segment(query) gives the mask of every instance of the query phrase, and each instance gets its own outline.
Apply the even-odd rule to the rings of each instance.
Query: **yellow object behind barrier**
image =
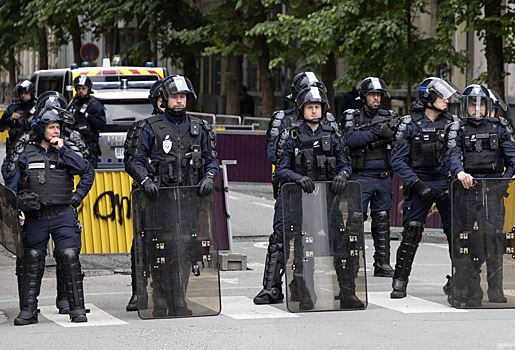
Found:
[[[126,253],[130,251],[133,237],[132,209],[130,203],[132,178],[124,171],[105,171],[97,170],[95,176],[95,181],[90,191],[79,209],[79,219],[83,226],[82,239],[82,253],[93,254],[120,253]]]
[[[6,142],[8,135],[8,130],[7,130],[0,132],[0,142],[5,143],[7,143]],[[0,119],[3,116],[5,109],[2,108],[4,107],[0,107]]]
[[[515,225],[515,181],[512,181],[508,189],[510,196],[504,200],[505,208],[505,224],[504,228],[505,232],[510,232]]]

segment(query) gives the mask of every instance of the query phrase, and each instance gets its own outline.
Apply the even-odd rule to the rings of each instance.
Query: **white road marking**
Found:
[[[258,202],[251,202],[251,204],[252,204],[268,208],[270,208],[274,209],[274,205],[267,204]]]
[[[255,305],[250,298],[243,296],[232,296],[230,297],[222,297],[222,314],[238,320],[245,319],[279,318],[298,317],[298,315],[277,308],[269,305]]]
[[[229,195],[229,199],[235,200],[239,200],[240,198],[232,196],[233,195]]]
[[[249,268],[253,270],[259,269],[258,270],[264,269],[265,265],[266,264],[260,263],[254,262],[256,263],[248,263],[247,266]]]
[[[453,308],[453,307],[429,301],[416,297],[410,296],[400,299],[391,299],[389,293],[390,292],[368,292],[368,302],[385,308],[408,314],[415,313],[446,313],[469,312],[465,310]]]
[[[237,285],[238,283],[238,278],[221,278],[221,281],[222,283],[233,284]]]
[[[254,247],[262,249],[267,249],[268,247],[269,242],[257,242],[253,244]]]
[[[40,306],[41,314],[43,316],[51,321],[56,323],[64,327],[92,327],[97,326],[120,325],[124,325],[128,323],[117,318],[100,309],[92,304],[86,304],[85,306],[91,310],[91,312],[87,314],[88,322],[82,323],[71,323],[69,315],[63,315],[59,314],[57,309],[53,306]]]

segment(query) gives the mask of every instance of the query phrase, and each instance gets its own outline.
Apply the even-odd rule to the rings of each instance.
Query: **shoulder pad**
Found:
[[[346,115],[359,115],[360,111],[359,109],[348,109],[343,112]]]
[[[506,127],[506,126],[510,125],[510,123],[506,118],[502,117],[497,117],[499,118],[496,118],[501,125]]]
[[[378,115],[385,116],[390,116],[392,114],[390,110],[382,109],[378,109],[377,112]]]
[[[202,125],[204,129],[208,132],[211,132],[213,129],[211,124],[207,121],[206,120],[202,120]]]
[[[327,112],[325,118],[326,120],[330,122],[334,122],[336,120],[333,114],[329,112]]]
[[[414,113],[414,115],[410,115],[410,120],[414,121],[415,122],[419,121],[420,120],[424,118],[422,117],[424,117],[422,113]]]
[[[148,123],[151,124],[164,120],[163,119],[162,115],[158,114],[159,115],[154,115],[144,120]]]
[[[284,119],[285,115],[285,111],[283,110],[277,110],[279,111],[274,111],[272,115],[272,119],[275,119],[280,120]]]

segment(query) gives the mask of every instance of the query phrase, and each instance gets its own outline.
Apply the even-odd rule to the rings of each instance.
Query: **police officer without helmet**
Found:
[[[101,154],[100,148],[98,143],[99,135],[99,131],[106,127],[106,116],[104,106],[95,97],[91,95],[92,91],[92,81],[88,76],[80,75],[75,78],[73,82],[76,94],[70,103],[67,109],[75,116],[75,122],[71,128],[78,131],[83,135],[90,152],[90,158],[88,159],[92,165],[96,168],[98,163],[98,158]]]
[[[4,130],[9,127],[8,137],[6,144],[6,151],[14,144],[15,144],[19,137],[25,133],[30,131],[33,109],[35,102],[34,85],[29,80],[25,80],[16,85],[16,90],[17,98],[7,107],[0,121],[0,130]]]
[[[443,221],[443,230],[446,235],[450,248],[451,231],[451,224],[450,199],[447,191],[449,174],[448,158],[445,153],[447,147],[445,139],[446,129],[458,118],[447,111],[449,101],[457,95],[457,90],[443,79],[431,77],[424,80],[419,87],[419,97],[412,105],[411,114],[403,117],[397,128],[391,163],[393,169],[402,181],[404,190],[403,219],[403,226],[402,239],[398,250],[390,298],[404,298],[407,294],[406,290],[410,273],[417,249],[423,233],[425,220],[434,202]]]
[[[266,151],[268,160],[275,166],[277,166],[278,146],[280,150],[279,155],[280,157],[283,145],[286,139],[279,137],[283,131],[287,129],[291,126],[300,124],[303,119],[303,112],[299,110],[296,104],[299,93],[309,87],[317,87],[325,93],[326,88],[317,75],[310,71],[298,73],[293,79],[291,86],[291,93],[287,97],[288,101],[293,102],[293,107],[289,109],[276,111],[273,113],[268,127]],[[284,273],[285,264],[283,252],[282,209],[280,202],[276,202],[274,206],[273,231],[270,237],[265,264],[263,282],[263,288],[256,296],[253,300],[255,304],[265,304],[282,303],[283,299],[282,288],[282,276]],[[323,118],[321,123],[331,125],[338,127],[332,114],[326,109],[322,114]],[[274,173],[272,181],[274,196],[277,200],[279,185]]]
[[[474,84],[465,88],[461,100],[462,121],[454,123],[447,137],[454,145],[449,156],[451,174],[459,180],[465,190],[458,192],[456,200],[460,203],[454,210],[454,226],[457,230],[471,232],[468,239],[478,244],[470,244],[470,251],[468,255],[459,254],[459,232],[453,232],[455,245],[453,259],[454,273],[452,281],[452,294],[449,290],[449,303],[455,306],[478,307],[482,305],[483,293],[480,283],[481,266],[486,260],[487,293],[489,301],[493,303],[507,303],[503,290],[503,267],[504,237],[503,233],[504,219],[504,198],[508,183],[488,181],[484,187],[477,185],[477,180],[487,178],[514,177],[515,167],[515,130],[505,118],[495,116],[492,98],[493,94],[483,85]]]
[[[214,189],[214,180],[218,173],[218,164],[216,150],[216,142],[214,133],[207,122],[187,114],[186,109],[188,100],[197,96],[189,79],[181,75],[172,75],[163,80],[162,87],[162,105],[164,112],[137,123],[128,137],[125,146],[125,167],[137,186],[141,187],[148,198],[156,200],[159,194],[159,187],[190,186],[199,185],[199,196],[208,196]],[[174,297],[173,301],[176,314],[183,315],[192,315],[183,298]],[[154,310],[154,316],[165,315],[167,310]],[[183,287],[186,288],[188,275],[185,278]],[[128,309],[131,303],[138,301],[131,299]]]
[[[361,82],[359,88],[359,96],[363,103],[363,107],[359,109],[349,109],[344,112],[344,122],[346,139],[350,150],[353,171],[352,180],[360,181],[362,189],[362,204],[363,216],[366,221],[369,203],[371,213],[372,223],[371,228],[375,251],[374,256],[374,276],[387,277],[393,277],[394,270],[390,265],[390,234],[389,213],[392,203],[392,174],[390,162],[391,150],[395,128],[397,123],[397,116],[393,111],[380,108],[381,103],[388,94],[384,80],[374,77],[368,77]]]
[[[79,260],[81,245],[81,227],[75,210],[89,191],[94,181],[94,170],[90,164],[64,144],[61,134],[64,117],[59,110],[45,108],[32,121],[33,139],[18,155],[17,159],[6,157],[5,162],[13,162],[13,164],[4,164],[5,169],[13,169],[6,180],[6,185],[18,194],[18,203],[25,219],[23,227],[23,243],[24,247],[23,268],[20,272],[20,312],[14,321],[14,325],[26,325],[38,322],[37,306],[44,269],[48,240],[51,233],[64,275],[69,303],[69,313],[72,322],[87,322],[86,311],[84,306],[83,277]],[[73,175],[80,175],[80,180],[74,191]]]

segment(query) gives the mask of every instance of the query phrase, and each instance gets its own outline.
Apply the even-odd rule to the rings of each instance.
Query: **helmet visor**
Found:
[[[456,102],[459,100],[460,94],[457,88],[452,84],[442,79],[437,79],[431,86],[427,87],[431,89],[434,91],[441,97],[444,99],[448,100],[450,102]]]
[[[486,116],[488,116],[491,109],[491,101],[489,97],[483,96],[467,96],[463,99],[465,103],[464,103],[463,107],[465,110],[466,116],[470,118],[476,119],[480,119]]]

